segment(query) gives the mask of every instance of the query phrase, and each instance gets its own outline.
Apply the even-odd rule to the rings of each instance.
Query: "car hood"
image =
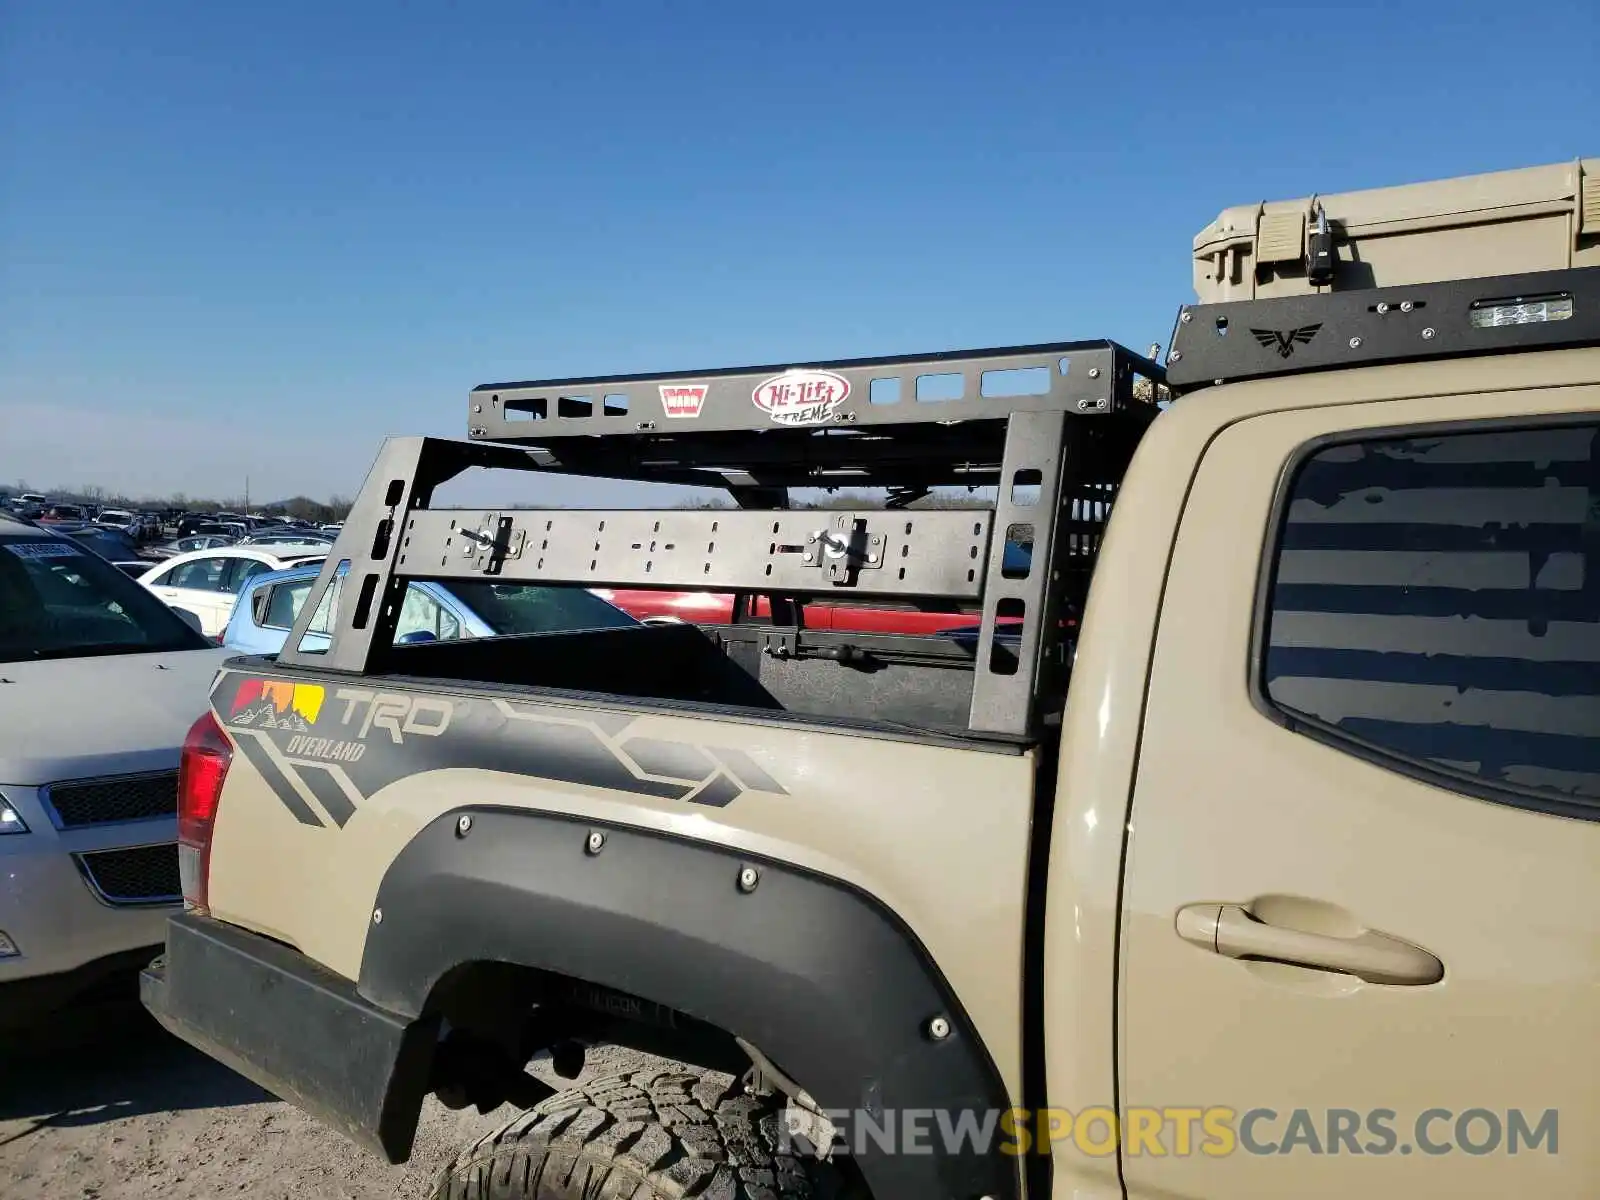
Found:
[[[211,684],[221,663],[234,656],[229,650],[221,649],[0,663],[0,783],[34,787],[62,779],[176,768],[186,731],[207,706]]]

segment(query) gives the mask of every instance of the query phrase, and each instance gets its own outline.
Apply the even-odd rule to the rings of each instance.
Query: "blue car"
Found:
[[[397,644],[637,625],[636,618],[585,590],[468,579],[445,584],[416,580],[408,586],[396,632]],[[221,639],[224,646],[243,654],[276,655],[281,649],[320,572],[320,563],[259,574],[248,580]],[[312,651],[327,648],[330,616],[345,575],[342,571],[317,611],[302,648]]]

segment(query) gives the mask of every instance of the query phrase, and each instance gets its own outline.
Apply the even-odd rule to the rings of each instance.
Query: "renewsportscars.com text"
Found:
[[[1120,1121],[1110,1108],[985,1111],[906,1109],[869,1113],[863,1110],[822,1110],[822,1116],[832,1127],[831,1150],[837,1154],[865,1154],[870,1149],[892,1154],[986,1154],[994,1150],[1014,1156],[1067,1149],[1098,1158],[1120,1152],[1129,1156],[1331,1155],[1335,1156],[1557,1154],[1559,1150],[1559,1111],[1430,1108],[1408,1116],[1392,1110],[1176,1107],[1130,1107]],[[803,1149],[824,1149],[830,1133],[798,1122],[784,1136]]]

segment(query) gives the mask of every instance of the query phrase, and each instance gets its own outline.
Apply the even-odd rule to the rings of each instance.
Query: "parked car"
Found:
[[[136,580],[149,571],[151,564],[148,559],[134,559],[130,560],[112,559],[111,564],[126,575]]]
[[[77,529],[66,529],[60,526],[56,526],[57,532],[65,532],[76,541],[91,548],[102,557],[112,561],[142,560],[142,554],[138,545],[128,533],[110,526],[87,525]],[[147,571],[152,564],[146,559],[143,564]]]
[[[37,519],[44,524],[86,524],[90,520],[86,511],[81,505],[55,503],[45,506],[41,514]]]
[[[640,624],[635,618],[591,592],[575,588],[556,588],[484,581],[458,581],[447,585],[419,580],[409,585],[394,639],[402,643],[502,636],[564,629],[605,628]],[[251,655],[272,655],[280,651],[320,572],[320,564],[255,575],[246,583],[220,641],[230,650]],[[328,614],[332,613],[345,575],[342,570],[311,624],[305,644],[307,649],[327,645]]]
[[[879,634],[918,635],[946,634],[969,627],[976,628],[981,622],[981,614],[974,605],[965,612],[945,606],[924,607],[884,600],[839,602],[815,598],[802,605],[802,624],[808,628]],[[734,620],[734,596],[730,593],[640,589],[595,588],[595,593],[642,620],[677,621],[699,624],[725,624]],[[1031,546],[1009,541],[1004,550],[1004,571],[1026,575],[1031,556]],[[771,606],[765,597],[756,597],[748,615],[758,620],[772,619]],[[1013,619],[1001,618],[1002,625],[1015,623]]]
[[[216,519],[213,515],[200,513],[188,512],[179,516],[175,523],[176,537],[181,538],[203,531],[200,526],[216,524]]]
[[[157,565],[140,578],[139,582],[170,605],[192,611],[199,617],[202,630],[207,637],[219,639],[230,619],[239,591],[247,580],[258,574],[325,558],[328,549],[323,548],[307,553],[283,555],[265,550],[231,546],[177,555]]]
[[[131,536],[137,534],[140,527],[140,517],[128,510],[109,508],[100,511],[95,520],[96,524],[112,529],[123,531]]]
[[[159,951],[165,920],[181,904],[176,837],[177,770],[184,734],[225,654],[209,645],[196,628],[74,539],[0,514],[0,793],[0,1022],[8,1025],[50,1012],[109,981],[129,980]]]
[[[167,559],[183,554],[199,550],[214,549],[234,545],[235,539],[230,535],[212,532],[204,532],[190,536],[185,536],[159,546],[152,547],[144,552],[152,558]]]
[[[238,544],[253,546],[331,546],[333,541],[332,537],[313,531],[283,528],[254,533],[241,540]]]

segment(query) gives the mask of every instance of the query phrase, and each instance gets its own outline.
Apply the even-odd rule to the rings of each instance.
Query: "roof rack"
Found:
[[[973,731],[1029,736],[1043,718],[1055,671],[1062,668],[1060,612],[1081,604],[1112,500],[1140,436],[1156,414],[1162,367],[1112,342],[1095,341],[682,373],[579,378],[478,387],[469,394],[469,441],[401,437],[386,440],[279,658],[364,675],[392,665],[394,631],[408,581],[464,579],[603,587],[697,589],[787,600],[847,595],[981,604],[970,713]],[[579,510],[433,509],[436,487],[472,466],[724,488],[739,509]],[[847,511],[791,509],[790,488],[887,487],[885,506]],[[326,653],[298,650],[320,601],[344,560],[350,563]],[[910,509],[935,487],[998,486],[993,509]],[[823,632],[774,631],[769,653],[838,656]],[[996,630],[1020,625],[1020,636],[996,654]]]
[[[1184,306],[1180,311],[1167,362],[1167,384],[1179,394],[1216,383],[1332,369],[1507,352],[1600,345],[1600,267],[1583,267],[1473,279]]]

